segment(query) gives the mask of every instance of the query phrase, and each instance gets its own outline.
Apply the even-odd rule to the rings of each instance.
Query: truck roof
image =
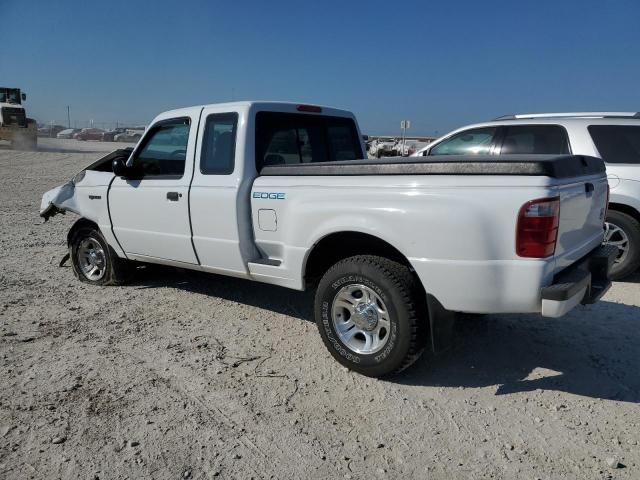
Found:
[[[565,112],[561,113],[543,113],[525,114],[505,115],[494,119],[494,121],[524,119],[564,118],[640,118],[640,112]]]
[[[207,108],[224,109],[234,111],[240,111],[259,110],[292,113],[307,113],[354,118],[353,113],[349,111],[333,107],[302,102],[268,101],[236,101],[232,102],[227,102],[197,105],[166,111],[161,114],[162,118],[168,115],[174,116],[187,114],[189,110],[196,108]],[[320,111],[311,111],[311,109],[320,109]]]

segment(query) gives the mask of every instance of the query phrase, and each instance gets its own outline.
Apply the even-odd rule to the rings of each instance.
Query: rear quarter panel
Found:
[[[446,308],[465,311],[477,311],[484,309],[492,311],[508,310],[519,303],[521,309],[522,297],[517,292],[522,286],[503,266],[521,265],[535,269],[534,282],[550,281],[553,274],[553,262],[542,260],[524,260],[515,255],[515,230],[518,211],[526,201],[551,195],[555,189],[546,177],[470,176],[391,176],[310,177],[258,177],[254,183],[253,192],[282,194],[281,199],[252,197],[252,216],[256,244],[263,254],[281,260],[284,273],[302,289],[306,259],[313,246],[326,236],[335,232],[353,231],[370,234],[388,242],[400,251],[416,269],[426,291],[435,295]],[[259,209],[273,209],[277,218],[277,230],[262,231],[259,224]],[[499,289],[505,305],[499,309],[495,304],[495,293],[489,300],[485,294],[489,283],[493,289]],[[526,299],[530,308],[535,310],[534,300]]]

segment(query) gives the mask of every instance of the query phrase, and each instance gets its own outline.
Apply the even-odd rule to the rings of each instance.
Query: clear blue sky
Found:
[[[0,0],[1,29],[0,85],[21,87],[28,95],[27,109],[38,121],[66,123],[66,105],[71,105],[72,120],[104,122],[147,122],[158,112],[175,107],[240,99],[291,100],[338,106],[355,111],[365,133],[397,134],[401,118],[412,119],[412,134],[441,134],[454,127],[512,112],[586,110],[640,110],[640,0],[432,1],[247,1],[144,1]]]

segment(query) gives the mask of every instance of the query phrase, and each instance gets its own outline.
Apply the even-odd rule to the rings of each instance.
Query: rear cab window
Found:
[[[363,159],[364,155],[355,123],[351,118],[274,112],[258,112],[256,116],[256,167],[259,172],[263,167],[269,165],[292,164],[326,162],[330,161]]]
[[[640,125],[589,125],[588,130],[598,151],[603,159],[606,163],[625,164],[640,164]]]

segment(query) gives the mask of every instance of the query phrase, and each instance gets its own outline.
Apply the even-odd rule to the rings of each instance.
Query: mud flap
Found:
[[[431,346],[434,354],[442,353],[452,347],[454,338],[454,329],[457,317],[456,313],[445,309],[439,301],[434,296],[427,294],[427,303],[430,327]]]
[[[70,254],[67,252],[62,258],[59,263],[59,267],[64,267],[65,263],[70,259]]]

